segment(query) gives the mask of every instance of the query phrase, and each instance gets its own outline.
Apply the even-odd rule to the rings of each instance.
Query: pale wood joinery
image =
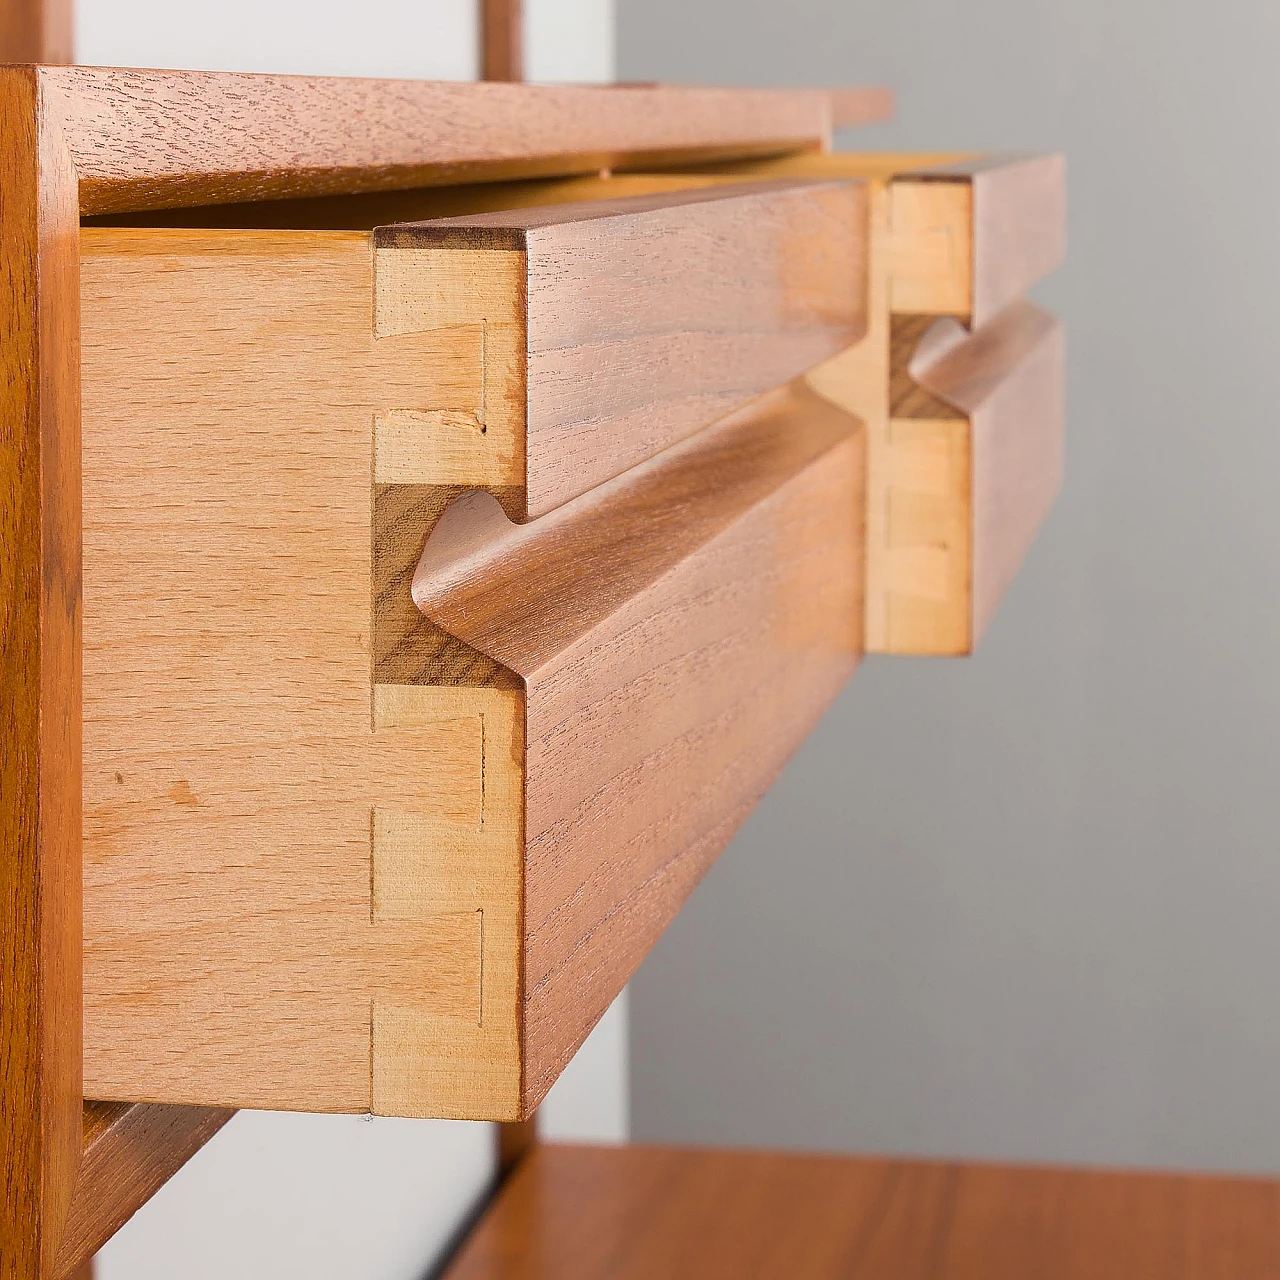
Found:
[[[872,259],[868,337],[810,374],[811,385],[867,422],[869,435],[867,650],[903,654],[951,655],[971,653],[1051,503],[1061,474],[1063,381],[1062,334],[1056,323],[1030,323],[1036,343],[977,341],[984,327],[1002,323],[1026,290],[1060,263],[1065,249],[1065,171],[1062,156],[1005,157],[834,153],[730,165],[732,175],[855,176],[869,183]],[[932,398],[934,411],[903,408],[902,387],[910,384],[916,344],[942,316],[959,321],[976,334],[970,358],[986,360],[1008,385],[989,388],[981,404],[946,403],[945,392]]]
[[[18,1280],[49,1275],[74,1192],[80,1149],[80,898],[81,618],[79,588],[78,324],[73,170],[57,128],[41,111],[39,74],[31,68],[0,68],[0,454],[0,687],[5,700],[0,732],[0,1278]]]
[[[464,325],[482,328],[485,347],[484,409],[495,439],[483,442],[498,471],[491,483],[524,487],[523,519],[545,513],[852,343],[865,327],[865,203],[861,184],[776,182],[668,192],[560,207],[516,209],[377,230],[377,333],[387,335]],[[416,468],[429,456],[452,459],[453,435],[441,433],[441,450],[430,440],[440,425],[425,422]],[[402,453],[408,430],[395,430],[397,473],[416,469]],[[458,406],[470,425],[479,423],[474,405]],[[384,473],[380,451],[378,482],[409,477]],[[453,476],[434,478],[421,471],[420,482],[449,483]]]

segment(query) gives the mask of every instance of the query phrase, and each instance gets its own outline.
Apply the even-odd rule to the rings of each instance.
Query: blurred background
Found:
[[[543,1115],[551,1135],[1269,1172],[1280,1171],[1280,871],[1276,763],[1280,756],[1280,522],[1275,518],[1280,436],[1272,419],[1274,323],[1265,302],[1280,277],[1277,170],[1266,160],[1280,109],[1280,8],[1265,0],[1073,0],[616,0],[527,0],[530,80],[638,79],[753,85],[890,84],[899,94],[896,120],[838,138],[856,149],[1063,149],[1070,165],[1070,264],[1037,293],[1067,323],[1070,345],[1067,480],[1058,504],[973,660],[870,659],[705,881],[556,1090]],[[412,1277],[447,1244],[492,1176],[491,1136],[484,1126],[241,1113],[105,1250],[98,1267],[105,1280],[219,1276]],[[222,0],[79,0],[77,57],[80,62],[460,78],[477,74],[473,0]]]

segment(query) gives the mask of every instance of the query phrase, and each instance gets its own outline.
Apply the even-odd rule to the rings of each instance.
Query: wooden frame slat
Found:
[[[0,1225],[0,1276],[12,1280],[48,1274],[72,1197],[80,1146],[80,472],[79,468],[77,218],[73,172],[57,129],[43,110],[40,73],[24,69],[0,71],[0,389],[0,684],[6,696],[0,759]]]
[[[5,0],[0,6],[0,63],[24,63],[67,64],[73,60],[73,0]]]
[[[484,80],[518,82],[524,79],[525,48],[523,7],[522,0],[481,0],[480,17],[481,75]]]
[[[218,1132],[235,1113],[231,1110],[123,1103],[92,1103],[85,1105],[83,1120],[83,1150],[76,1192],[58,1248],[54,1273],[60,1280],[76,1276],[96,1251],[206,1142]]]

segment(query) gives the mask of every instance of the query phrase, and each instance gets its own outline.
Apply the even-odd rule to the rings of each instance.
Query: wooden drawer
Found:
[[[922,165],[909,157],[865,157],[847,166],[868,180],[872,205],[874,261],[868,341],[813,373],[813,385],[866,420],[870,436],[866,642],[870,651],[930,655],[968,654],[976,645],[1055,497],[1061,477],[1064,391],[1064,339],[1059,321],[1021,301],[1026,290],[1060,264],[1065,250],[1065,169],[1061,155],[959,159]]]
[[[865,189],[849,182],[784,180],[367,228],[92,226],[82,232],[84,551],[84,1086],[87,1096],[146,1101],[506,1119],[529,1113],[854,665],[862,648],[862,424],[793,378],[853,342],[866,324]]]
[[[1052,502],[1061,478],[1064,387],[1064,338],[1058,321],[1022,302],[1027,290],[1061,263],[1065,249],[1065,167],[1062,156],[978,156],[829,153],[805,154],[722,167],[715,172],[726,181],[759,174],[858,178],[868,184],[872,229],[868,336],[810,374],[811,385],[867,423],[869,447],[867,527],[866,638],[868,652],[955,656],[973,651]]]

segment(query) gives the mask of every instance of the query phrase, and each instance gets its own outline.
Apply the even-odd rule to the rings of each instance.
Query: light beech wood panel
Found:
[[[474,1037],[484,958],[496,982],[501,958],[483,956],[481,910],[510,911],[510,897],[459,899],[390,927],[374,908],[379,821],[405,815],[465,834],[482,826],[504,755],[481,715],[512,717],[511,694],[443,689],[393,734],[378,731],[371,685],[370,546],[373,425],[379,405],[449,403],[479,376],[479,346],[467,332],[379,339],[373,336],[373,263],[367,235],[326,233],[306,244],[250,232],[212,249],[199,233],[168,231],[145,253],[134,231],[84,232],[85,603],[90,620],[85,642],[85,1079],[91,1097],[273,1105],[361,1111],[374,1107],[376,999],[439,1019]],[[437,1081],[436,1113],[470,1106],[448,1101],[446,1083]],[[459,704],[488,697],[497,707]],[[502,1017],[495,995],[489,1025]]]

